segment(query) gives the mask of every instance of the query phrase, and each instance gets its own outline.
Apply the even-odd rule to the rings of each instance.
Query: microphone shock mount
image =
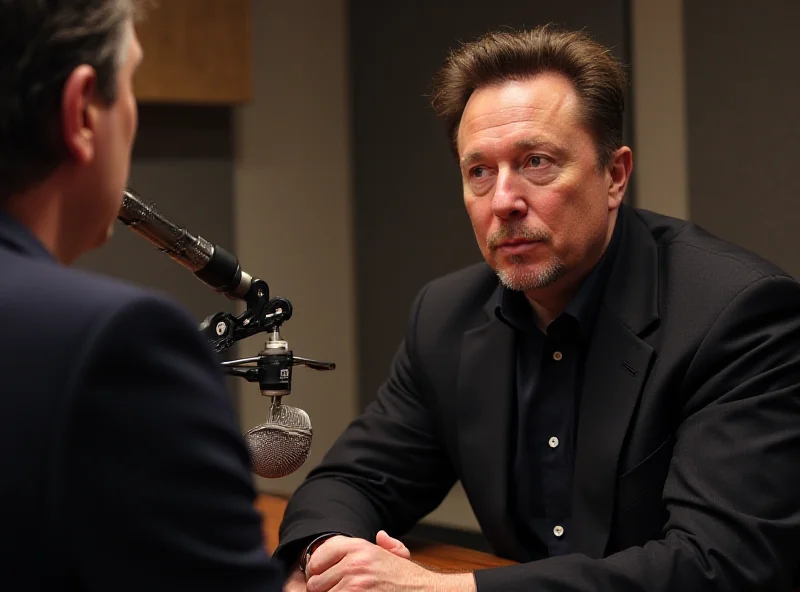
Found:
[[[335,363],[320,361],[294,355],[280,335],[280,326],[292,317],[292,306],[289,300],[278,297],[270,299],[268,285],[263,280],[254,279],[246,296],[247,309],[239,316],[222,312],[210,316],[201,323],[200,330],[217,354],[230,348],[234,343],[262,332],[269,332],[264,348],[257,356],[222,362],[222,366],[229,375],[241,377],[250,382],[257,382],[263,396],[278,397],[289,395],[291,391],[292,367],[303,365],[315,370],[325,371],[335,369]]]
[[[291,393],[293,366],[302,365],[321,372],[335,369],[335,364],[294,355],[280,333],[280,326],[292,317],[292,305],[286,298],[269,298],[269,287],[263,280],[254,279],[246,296],[247,308],[239,317],[228,313],[217,313],[204,320],[200,329],[216,353],[222,353],[240,340],[262,332],[268,332],[264,348],[257,356],[221,362],[223,370],[228,375],[240,377],[249,382],[258,383],[261,394],[272,399],[266,423],[251,430],[244,435],[250,449],[254,472],[264,477],[281,477],[297,469],[305,460],[310,448],[312,429],[310,419],[302,409],[282,405],[282,399]],[[278,458],[270,458],[280,452],[284,455]]]

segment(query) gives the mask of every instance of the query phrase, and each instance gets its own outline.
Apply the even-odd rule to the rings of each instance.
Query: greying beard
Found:
[[[520,291],[528,291],[547,287],[563,276],[566,271],[565,263],[555,256],[538,270],[524,271],[523,266],[529,261],[525,255],[515,255],[508,258],[513,268],[509,270],[494,269],[503,286],[511,290]],[[487,238],[487,246],[490,251],[494,251],[503,241],[511,239],[518,239],[547,242],[551,237],[547,232],[539,228],[528,229],[520,223],[514,223],[503,226]]]
[[[516,266],[525,264],[526,256],[513,256],[508,259],[513,267],[509,269],[497,270],[496,273],[503,286],[510,290],[526,292],[547,287],[562,277],[566,271],[566,267],[560,259],[554,257],[545,264],[543,268],[527,271]]]

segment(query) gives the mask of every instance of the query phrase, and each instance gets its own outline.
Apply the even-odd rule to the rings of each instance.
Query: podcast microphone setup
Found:
[[[200,330],[215,352],[220,354],[241,340],[263,332],[268,334],[264,348],[257,356],[221,362],[221,367],[226,374],[243,378],[249,382],[258,383],[261,394],[271,398],[271,403],[266,422],[249,430],[244,435],[250,454],[252,472],[265,478],[279,478],[290,474],[303,465],[309,454],[313,432],[308,414],[303,410],[283,404],[282,399],[291,393],[292,368],[299,365],[322,371],[335,369],[335,364],[296,356],[280,334],[280,327],[293,316],[290,300],[278,297],[270,299],[268,284],[263,280],[254,278],[243,271],[236,257],[222,248],[167,220],[152,203],[145,202],[133,191],[127,189],[117,218],[134,232],[147,240],[212,288],[231,299],[244,301],[248,308],[239,316],[220,311],[206,318],[200,325]]]

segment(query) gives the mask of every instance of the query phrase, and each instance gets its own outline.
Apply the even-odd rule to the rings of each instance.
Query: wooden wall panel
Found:
[[[250,0],[159,0],[142,21],[137,24],[137,32],[145,53],[145,59],[136,76],[136,96],[141,102],[211,104],[235,104],[250,100],[251,89]]]

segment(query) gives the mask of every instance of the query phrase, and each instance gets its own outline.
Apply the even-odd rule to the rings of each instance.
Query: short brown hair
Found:
[[[472,93],[479,88],[512,80],[526,79],[543,73],[561,74],[571,81],[582,102],[584,122],[592,133],[597,145],[599,166],[607,165],[614,151],[622,146],[623,138],[625,95],[627,80],[622,66],[612,55],[609,49],[594,41],[584,32],[559,30],[549,24],[525,31],[491,32],[451,53],[434,79],[431,103],[436,113],[445,121],[454,152],[457,156],[457,137],[460,121],[467,102]]]
[[[59,114],[63,87],[71,72],[81,64],[91,65],[97,72],[97,92],[101,99],[111,105],[116,100],[117,74],[121,60],[126,23],[135,16],[140,7],[140,0],[0,0],[0,198],[8,197],[45,178],[65,157],[65,149],[58,134]]]

